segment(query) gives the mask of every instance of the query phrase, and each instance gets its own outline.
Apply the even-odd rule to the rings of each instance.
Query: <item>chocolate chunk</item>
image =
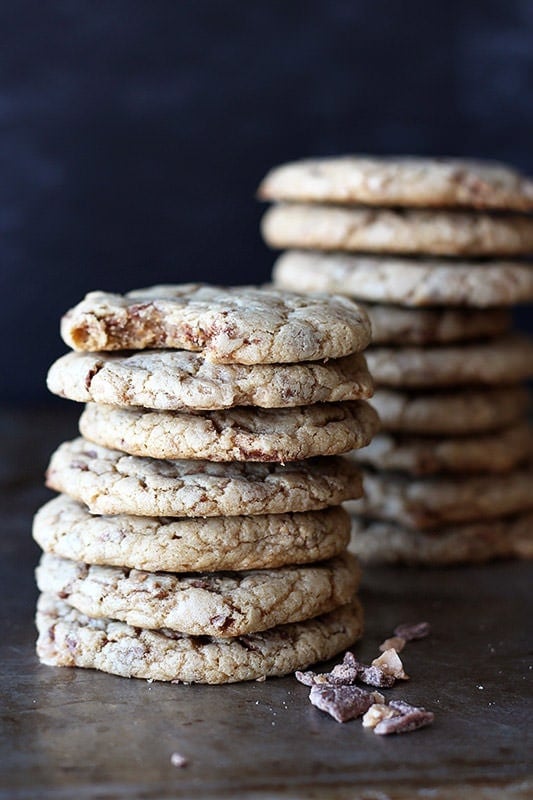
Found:
[[[394,630],[395,635],[402,638],[407,641],[410,641],[425,638],[431,633],[431,625],[427,622],[420,622],[418,623],[407,623],[398,625]]]
[[[314,686],[314,679],[315,673],[311,671],[301,672],[303,671],[296,671],[295,674],[296,679],[301,683],[307,686]]]
[[[355,684],[358,676],[358,671],[356,667],[343,663],[335,666],[329,674],[331,684],[336,685],[351,685]]]
[[[359,680],[368,685],[380,688],[390,688],[395,684],[396,680],[395,676],[382,670],[378,667],[374,666],[364,667],[358,674]]]
[[[329,714],[338,722],[344,722],[362,716],[375,701],[374,694],[355,686],[349,686],[313,685],[309,696],[311,703],[321,710]]]
[[[343,658],[343,664],[353,667],[357,668],[361,666],[361,663],[357,659],[354,654],[350,651],[346,651]]]
[[[316,673],[312,671],[301,672],[296,670],[295,675],[296,679],[301,683],[307,686],[322,685],[328,685],[331,683],[330,678],[330,673]]]
[[[394,675],[383,669],[378,665],[369,666],[359,662],[351,651],[347,651],[344,657],[343,666],[355,671],[359,680],[364,683],[379,688],[389,688],[394,685],[396,679]]]
[[[235,620],[232,616],[224,614],[219,614],[210,618],[211,625],[212,624],[221,631],[224,632],[234,624]]]

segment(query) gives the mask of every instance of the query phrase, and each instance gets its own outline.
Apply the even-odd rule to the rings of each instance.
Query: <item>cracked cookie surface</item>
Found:
[[[238,515],[229,517],[165,518],[125,515],[94,515],[83,505],[66,495],[59,495],[40,508],[34,518],[33,537],[43,550],[71,560],[92,564],[125,567],[149,571],[188,572],[274,568],[292,564],[304,564],[331,558],[342,553],[349,541],[350,521],[348,514],[342,507],[336,506],[317,511],[263,515]]]
[[[370,397],[374,388],[363,354],[357,354],[325,362],[309,362],[298,364],[260,365],[221,365],[208,363],[201,354],[182,351],[144,351],[131,354],[93,353],[68,353],[56,361],[49,370],[47,384],[51,392],[78,402],[94,402],[124,407],[133,406],[163,410],[216,410],[246,405],[268,408],[291,407],[321,402],[335,402]]]
[[[295,362],[340,357],[364,349],[370,339],[370,325],[365,311],[342,297],[300,295],[284,291],[251,287],[222,288],[198,284],[152,286],[122,295],[91,291],[80,303],[65,314],[61,323],[61,333],[65,343],[75,350],[94,351],[157,348],[173,348],[202,352],[208,360],[219,363],[255,364]]]
[[[414,529],[429,529],[449,524],[493,518],[533,510],[533,468],[530,463],[505,473],[493,474],[443,475],[419,478],[397,473],[375,472],[367,468],[363,468],[364,497],[345,506],[354,514],[380,519],[387,519]]]
[[[276,284],[287,289],[297,285],[301,291],[323,291],[340,292],[363,301],[379,303],[397,303],[413,307],[433,305],[438,306],[468,306],[483,308],[529,302],[533,301],[533,264],[527,262],[492,260],[486,262],[419,258],[413,259],[332,253],[317,253],[292,250],[281,255],[274,264],[273,277]]]
[[[522,419],[527,412],[528,404],[528,392],[523,386],[517,384],[503,387],[484,387],[477,389],[465,387],[455,391],[413,391],[388,388],[377,388],[371,402],[379,414],[382,430],[426,435],[461,435],[496,430]]]
[[[267,244],[275,248],[298,248],[314,250],[448,256],[466,255],[475,257],[490,256],[519,256],[533,253],[533,220],[523,215],[511,214],[499,216],[482,213],[470,214],[465,212],[438,210],[346,208],[323,205],[288,204],[272,206],[265,214],[261,223],[262,236]]]
[[[377,344],[391,344],[414,345],[444,343],[499,336],[510,331],[512,318],[509,310],[502,308],[476,309],[472,308],[409,308],[387,304],[365,304],[372,324],[372,343]]]
[[[517,424],[489,433],[472,436],[438,437],[395,434],[382,432],[375,436],[370,444],[363,449],[354,451],[349,455],[358,463],[366,464],[378,469],[403,471],[416,475],[428,475],[441,472],[506,472],[533,456],[533,430],[526,420]]]
[[[427,388],[445,386],[515,383],[533,377],[533,341],[523,336],[514,334],[483,342],[465,343],[451,345],[425,346],[373,346],[365,353],[369,369],[377,385],[411,388]]]
[[[200,460],[163,460],[131,456],[86,441],[81,438],[63,443],[52,456],[47,473],[47,487],[65,493],[86,504],[91,512],[106,514],[130,514],[144,516],[188,516],[192,517],[279,513],[314,510],[336,505],[361,494],[360,473],[348,460],[336,455],[287,464],[248,462],[219,463]]]
[[[135,455],[167,459],[204,459],[212,461],[274,461],[282,463],[319,456],[336,455],[368,444],[379,426],[378,415],[366,401],[354,401],[347,403],[328,403],[292,408],[270,410],[244,407],[200,414],[126,409],[92,403],[87,405],[80,419],[80,432],[88,440]]]
[[[179,635],[165,629],[158,631],[133,627],[108,619],[92,619],[72,608],[52,594],[42,594],[38,600],[36,620],[38,631],[37,652],[41,662],[48,665],[92,668],[122,676],[174,682],[220,684],[288,674],[334,656],[351,646],[362,634],[363,614],[357,599],[327,614],[306,621],[279,626],[266,631],[227,639]]]
[[[482,521],[443,526],[435,530],[415,530],[404,527],[392,521],[383,521],[354,517],[350,549],[365,563],[405,564],[433,566],[452,564],[482,562],[497,558],[533,558],[533,540],[531,533],[533,526],[533,512]]]
[[[234,637],[312,618],[349,603],[359,584],[359,569],[355,557],[349,554],[318,564],[249,571],[184,574],[154,573],[115,567],[93,566],[44,553],[35,573],[40,591],[57,595],[69,605],[90,617],[106,617],[124,622],[135,627],[158,629],[163,628],[194,636]]]
[[[273,168],[259,185],[258,196],[264,200],[321,203],[356,204],[386,206],[463,207],[525,211],[533,210],[533,181],[507,165],[501,163],[445,158],[346,156],[308,159],[283,164]]]

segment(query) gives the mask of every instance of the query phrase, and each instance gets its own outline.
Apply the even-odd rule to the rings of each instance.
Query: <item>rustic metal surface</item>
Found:
[[[531,613],[527,603],[532,570],[529,564],[508,562],[479,567],[428,571],[381,569],[367,571],[362,595],[367,617],[366,637],[356,650],[363,660],[375,657],[378,645],[400,621],[430,620],[434,633],[429,639],[408,644],[403,654],[405,666],[413,680],[388,692],[435,711],[434,726],[405,736],[377,737],[357,721],[340,725],[308,703],[306,687],[289,678],[218,687],[176,686],[123,679],[90,671],[41,667],[34,656],[33,611],[36,595],[32,570],[39,553],[29,534],[31,514],[49,495],[40,485],[48,454],[60,440],[75,435],[75,411],[0,413],[2,506],[1,573],[3,596],[0,798],[82,798],[258,797],[377,798],[531,797],[529,707],[532,670],[527,644],[531,642]],[[183,770],[171,765],[170,756],[177,751],[190,760]]]

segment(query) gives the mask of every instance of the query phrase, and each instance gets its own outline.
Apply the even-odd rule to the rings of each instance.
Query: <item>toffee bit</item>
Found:
[[[404,648],[407,640],[400,636],[394,636],[383,641],[379,646],[379,651],[382,652],[389,649],[395,649],[397,653],[400,653]]]
[[[389,718],[398,714],[395,710],[385,703],[374,703],[368,710],[363,717],[362,722],[363,727],[375,728],[382,720]]]
[[[309,698],[312,704],[319,709],[331,715],[336,721],[341,723],[361,716],[376,702],[378,693],[369,692],[356,686],[350,686],[312,685]]]
[[[395,649],[391,648],[383,652],[382,655],[372,661],[372,666],[377,667],[385,673],[392,676],[398,680],[408,680],[409,676],[404,671],[402,662]]]
[[[420,622],[418,623],[407,623],[398,625],[394,630],[394,635],[402,638],[407,641],[417,640],[429,636],[432,628],[428,622]]]
[[[170,761],[173,766],[178,768],[182,768],[186,767],[189,763],[188,759],[184,756],[177,752],[173,752],[170,757]]]
[[[434,716],[433,712],[428,711],[421,707],[415,707],[402,701],[391,701],[389,705],[394,711],[394,715],[381,720],[374,728],[374,733],[378,735],[386,735],[394,733],[398,734],[413,731],[430,724],[434,722]]]

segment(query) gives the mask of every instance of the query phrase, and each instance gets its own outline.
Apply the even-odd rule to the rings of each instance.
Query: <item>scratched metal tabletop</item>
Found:
[[[60,669],[41,666],[34,655],[33,613],[37,594],[32,573],[39,551],[30,538],[31,515],[51,494],[42,487],[42,476],[49,454],[60,441],[75,436],[77,409],[40,411],[4,411],[0,413],[2,524],[0,551],[2,606],[0,798],[15,798],[194,798],[229,797],[264,798],[358,798],[368,800],[391,798],[529,798],[533,796],[531,765],[531,607],[528,603],[533,566],[515,562],[428,571],[386,568],[366,570],[362,591],[367,632],[355,650],[366,661],[376,656],[378,645],[399,622],[429,620],[434,631],[430,639],[409,643],[401,656],[411,680],[388,691],[387,696],[400,698],[435,711],[434,726],[403,736],[379,737],[356,721],[340,725],[308,703],[308,690],[292,677],[218,687],[170,685],[121,678],[86,670]],[[189,759],[185,768],[173,767],[170,758],[175,751]]]

